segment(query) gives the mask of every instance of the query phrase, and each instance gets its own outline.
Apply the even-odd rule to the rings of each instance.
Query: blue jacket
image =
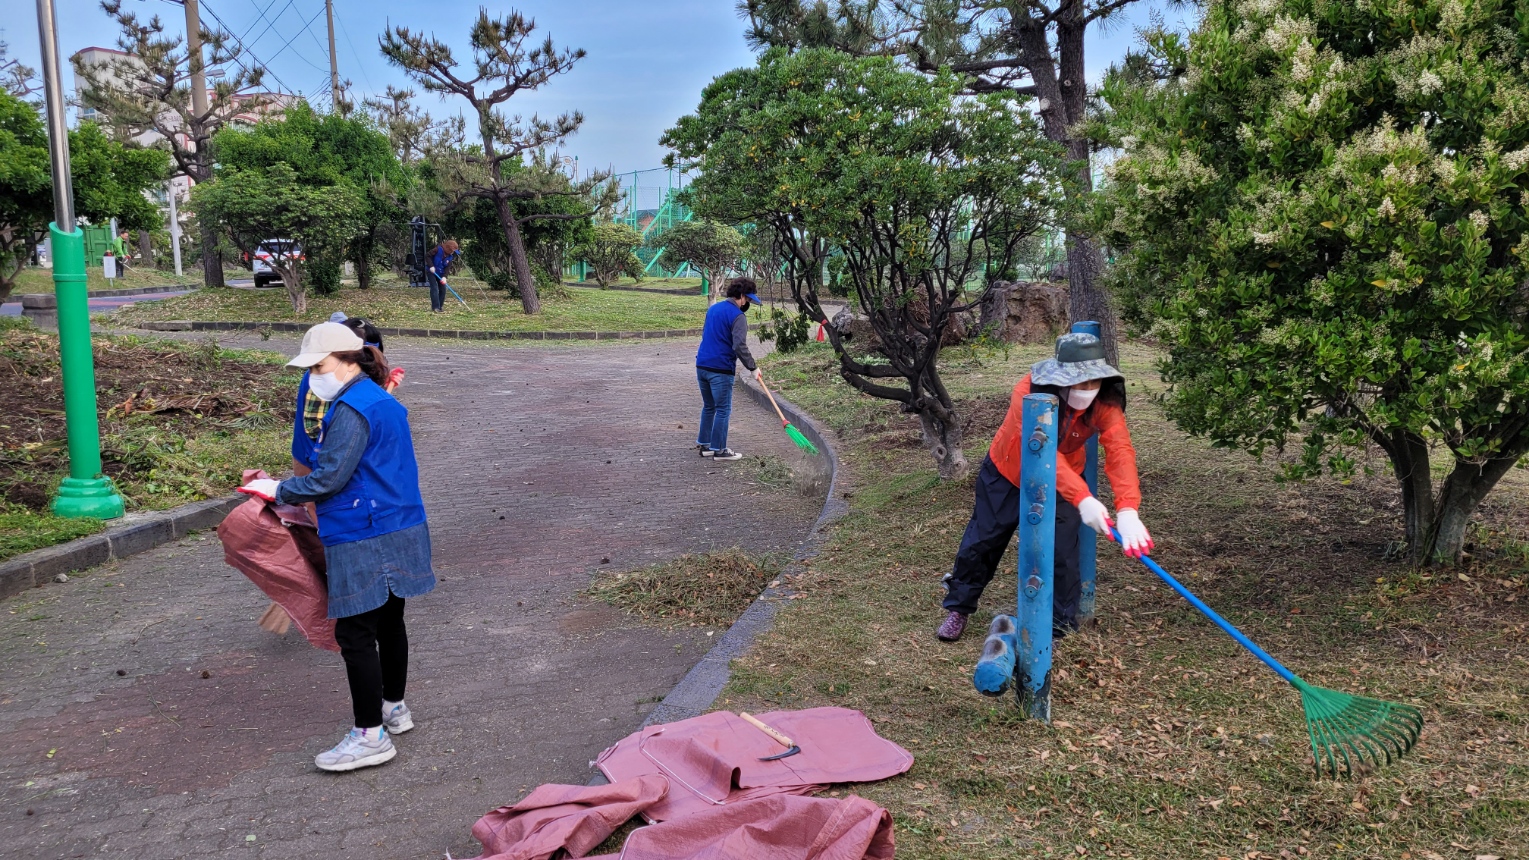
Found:
[[[370,436],[366,448],[350,480],[334,495],[317,503],[318,525],[321,539],[325,547],[358,541],[425,524],[426,516],[419,485],[418,470],[405,407],[369,378],[363,377],[343,391],[337,401],[350,405],[366,420]],[[323,422],[326,434],[337,410],[331,409]]]
[[[305,401],[309,392],[309,371],[305,371],[298,389],[291,450],[294,461],[303,464],[311,471],[317,467],[317,445],[308,436],[304,426],[303,414]]]
[[[735,375],[735,362],[741,360],[749,370],[754,370],[756,365],[747,348],[747,325],[744,311],[731,301],[721,301],[712,305],[707,313],[696,358],[696,366],[701,369]]]
[[[435,277],[440,278],[446,277],[446,270],[450,263],[455,260],[459,253],[447,254],[442,246],[438,245],[434,250],[429,267],[434,269]]]

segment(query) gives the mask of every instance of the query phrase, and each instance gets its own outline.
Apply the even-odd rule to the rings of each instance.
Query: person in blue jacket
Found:
[[[703,402],[696,446],[701,456],[721,461],[739,460],[743,456],[728,447],[728,431],[736,364],[740,362],[759,379],[761,375],[747,345],[748,330],[745,314],[751,304],[762,304],[755,293],[757,286],[752,279],[740,277],[729,281],[725,289],[725,299],[712,305],[707,313],[696,359],[697,376]]]
[[[459,255],[459,244],[453,240],[447,240],[437,245],[433,251],[427,267],[432,312],[442,312],[446,293],[446,278],[449,266]]]
[[[315,765],[326,771],[346,771],[385,763],[397,754],[390,736],[411,730],[414,722],[404,699],[409,648],[404,618],[405,601],[426,594],[435,586],[426,513],[419,486],[418,469],[405,407],[383,389],[389,371],[382,352],[344,324],[328,322],[312,327],[304,336],[300,354],[288,364],[309,369],[308,389],[330,405],[321,418],[320,432],[311,449],[294,447],[294,454],[305,458],[312,472],[280,481],[260,478],[239,491],[284,504],[316,503],[318,533],[326,551],[329,617],[336,619],[335,635],[345,662],[353,706],[354,726],[337,746],[316,756]]]

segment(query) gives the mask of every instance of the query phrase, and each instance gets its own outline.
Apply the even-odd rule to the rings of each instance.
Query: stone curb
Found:
[[[58,574],[77,571],[146,551],[198,531],[216,527],[232,509],[246,498],[236,495],[188,504],[168,511],[130,514],[101,533],[19,555],[0,563],[0,600],[51,581]]]
[[[712,705],[731,677],[731,661],[744,653],[759,635],[769,630],[781,602],[795,592],[783,585],[766,589],[742,614],[706,654],[650,713],[642,726],[675,721],[700,715]],[[837,496],[839,462],[826,430],[797,407],[777,395],[776,401],[785,415],[822,453],[829,463],[830,477],[826,499],[817,520],[778,579],[806,572],[803,562],[816,556],[827,536],[828,526],[848,512],[848,503]],[[765,392],[740,373],[735,386],[762,408],[774,414]]]
[[[87,298],[104,298],[121,297],[183,291],[191,292],[200,289],[193,285],[162,285],[149,287],[122,289],[94,290],[87,292]],[[15,293],[3,299],[5,303],[20,303],[23,296],[28,294]],[[44,295],[53,295],[51,292]]]
[[[482,331],[379,327],[379,331],[385,336],[449,338],[468,340],[616,340],[653,339],[701,336],[702,329],[603,332],[591,331],[558,332],[552,331]],[[267,331],[300,334],[312,327],[313,323],[271,322],[217,322],[176,320],[138,323],[136,328],[149,331]]]
[[[582,289],[638,292],[674,296],[688,296],[699,297],[703,295],[700,287],[679,289],[676,290],[630,286],[613,286],[602,288],[596,284],[592,285],[587,282],[563,281],[564,286]]]

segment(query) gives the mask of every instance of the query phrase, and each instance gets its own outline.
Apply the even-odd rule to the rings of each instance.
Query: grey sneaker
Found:
[[[712,458],[717,461],[734,461],[742,459],[743,455],[728,448],[724,448],[713,453]]]
[[[394,758],[397,753],[386,728],[382,729],[377,740],[368,739],[362,729],[353,728],[337,746],[315,757],[315,764],[319,769],[332,772],[343,772],[382,764]]]
[[[387,732],[391,735],[399,735],[411,730],[414,726],[411,713],[405,702],[399,701],[390,708],[384,703],[383,721]]]
[[[946,619],[938,629],[937,636],[941,641],[953,642],[959,640],[963,634],[969,617],[955,611],[950,611]]]

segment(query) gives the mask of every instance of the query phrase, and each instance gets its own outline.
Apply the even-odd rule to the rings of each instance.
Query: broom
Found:
[[[1360,767],[1387,764],[1407,753],[1418,740],[1423,724],[1422,712],[1414,706],[1348,694],[1311,685],[1286,668],[1208,606],[1149,557],[1143,554],[1139,560],[1188,602],[1300,692],[1317,775],[1320,779],[1325,769],[1335,779],[1341,774],[1353,775]],[[1111,538],[1120,543],[1119,531],[1110,528]]]
[[[773,396],[760,377],[759,382],[781,420],[788,436],[797,447],[804,452],[816,456],[819,452],[812,442],[803,435],[791,422],[787,420]]]

